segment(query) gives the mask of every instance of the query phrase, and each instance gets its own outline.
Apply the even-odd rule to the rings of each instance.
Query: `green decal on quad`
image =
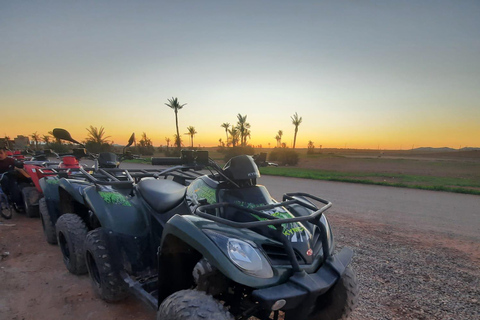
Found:
[[[283,234],[288,237],[292,236],[296,233],[301,233],[306,230],[301,224],[294,222],[296,223],[285,223],[281,225],[283,228]],[[291,213],[284,211],[280,208],[275,208],[270,210],[265,210],[264,212],[272,216],[282,219],[295,218]],[[266,205],[267,204],[260,204],[256,205],[254,204],[241,201],[235,201],[236,204],[250,209],[254,209],[258,207]],[[267,220],[266,218],[263,218],[254,214],[251,214],[260,221]],[[270,225],[267,227],[275,229],[274,225]]]
[[[111,204],[120,205],[124,206],[131,207],[131,206],[130,202],[126,199],[126,197],[119,193],[115,192],[110,192],[100,191],[99,193],[102,198],[106,203]]]
[[[55,184],[59,184],[59,180],[57,179],[47,179],[45,180],[47,184],[53,184],[51,185]]]

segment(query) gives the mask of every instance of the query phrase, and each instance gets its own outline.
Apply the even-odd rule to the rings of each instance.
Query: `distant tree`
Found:
[[[35,132],[31,134],[31,137],[35,144],[35,150],[37,150],[38,144],[39,140],[40,142],[40,137],[38,133],[37,132],[36,130]]]
[[[178,145],[179,145],[181,149],[181,147],[183,144],[183,139],[182,141],[181,136],[179,136],[176,134],[174,134],[173,137],[174,137],[174,141],[178,142],[180,144],[176,144],[178,150]]]
[[[282,144],[282,140],[283,132],[282,130],[279,130],[277,134],[278,135],[278,139],[277,142],[280,147]]]
[[[231,123],[226,122],[222,124],[221,127],[225,129],[226,136],[227,140],[226,139],[227,143],[227,148],[228,146],[228,131],[230,124]]]
[[[50,142],[51,136],[49,135],[43,135],[42,139],[44,143],[48,145]]]
[[[308,143],[307,148],[307,153],[309,154],[313,154],[314,152],[314,147],[315,149],[314,142],[310,140]]]
[[[140,140],[137,146],[139,153],[143,155],[153,155],[154,151],[154,149],[153,144],[151,139],[146,136],[148,135],[144,132],[143,132]]]
[[[88,133],[85,144],[88,150],[95,152],[109,151],[112,147],[109,140],[110,136],[105,136],[105,130],[102,125],[99,129],[90,125],[90,127],[86,129]]]
[[[296,111],[295,114],[291,117],[292,121],[292,124],[295,126],[294,141],[293,145],[293,149],[295,149],[297,133],[298,132],[298,128],[302,121],[302,117],[299,117]]]
[[[246,146],[246,143],[247,137],[250,137],[250,132],[249,127],[250,129],[250,125],[247,121],[246,123],[247,117],[247,115],[243,116],[239,113],[237,116],[238,121],[237,124],[236,128],[238,129],[240,137],[240,142],[241,146]]]
[[[178,110],[181,110],[186,104],[181,105],[176,97],[174,99],[172,96],[172,99],[168,99],[168,103],[165,103],[167,106],[174,110],[175,115],[176,127],[176,138],[175,143],[178,149],[182,148],[181,147],[181,138],[179,133],[178,120]]]
[[[194,127],[192,126],[191,126],[187,127],[187,129],[188,133],[185,134],[190,135],[191,143],[191,147],[193,150],[193,143],[194,135],[197,134],[197,133]]]
[[[167,144],[166,149],[167,147],[167,152],[168,150],[170,141],[171,141],[169,137],[165,137],[165,140]]]
[[[106,138],[110,138],[110,136],[105,136],[105,130],[102,125],[99,129],[90,125],[90,127],[85,129],[88,131],[87,142],[93,142],[101,145],[102,144],[107,143],[110,141]]]
[[[281,137],[277,134],[275,137],[275,138],[277,142],[277,147],[280,147],[281,141]]]
[[[238,129],[234,126],[232,125],[231,129],[228,130],[228,131],[230,135],[230,140],[233,148],[234,147],[235,147],[238,142],[239,138],[239,133]]]

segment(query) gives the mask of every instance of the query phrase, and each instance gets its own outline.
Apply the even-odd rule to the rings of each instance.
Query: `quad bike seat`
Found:
[[[165,212],[181,203],[184,198],[186,191],[186,187],[176,182],[170,180],[146,179],[142,179],[137,185],[137,189],[146,202],[157,212],[161,213]]]

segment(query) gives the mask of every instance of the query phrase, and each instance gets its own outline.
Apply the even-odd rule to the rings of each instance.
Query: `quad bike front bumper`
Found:
[[[312,312],[316,304],[317,298],[326,293],[343,275],[346,267],[350,264],[353,256],[353,251],[348,248],[343,248],[340,252],[329,257],[321,267],[315,273],[309,274],[304,271],[297,272],[292,275],[287,282],[276,286],[254,290],[252,293],[253,298],[257,301],[264,310],[276,310],[278,305],[283,305],[280,310],[287,311],[292,311],[295,315],[295,319],[303,319]]]

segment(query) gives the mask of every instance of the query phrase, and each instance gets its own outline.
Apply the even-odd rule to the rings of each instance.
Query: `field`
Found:
[[[261,167],[261,173],[267,175],[274,175],[334,181],[381,185],[463,193],[480,195],[480,150],[468,151],[450,151],[446,152],[411,150],[371,150],[349,149],[328,149],[316,150],[314,154],[307,154],[307,149],[295,149],[299,154],[299,162],[295,166]],[[220,162],[224,160],[224,154],[220,153],[214,148],[205,148],[213,159]],[[255,149],[255,153],[270,153],[273,149]],[[156,154],[155,157],[162,157],[164,154]]]
[[[337,150],[326,150],[321,153],[311,155],[301,154],[298,165],[294,167],[274,167],[262,168],[262,173],[315,179],[383,185],[465,193],[480,194],[480,151],[445,152],[393,151],[349,150]]]

